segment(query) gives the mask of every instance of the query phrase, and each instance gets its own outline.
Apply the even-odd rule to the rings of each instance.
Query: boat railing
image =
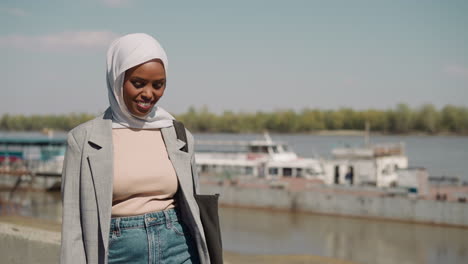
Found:
[[[377,157],[397,155],[405,155],[405,150],[404,143],[400,142],[400,143],[383,143],[367,146],[369,147],[351,147],[337,148],[332,150],[332,155],[337,158],[358,157],[366,157],[370,158],[373,157]]]

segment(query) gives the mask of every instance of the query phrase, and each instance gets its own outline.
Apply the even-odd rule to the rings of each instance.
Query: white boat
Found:
[[[332,150],[332,159],[327,160],[325,165],[326,177],[326,183],[330,184],[368,185],[382,187],[395,187],[399,185],[400,174],[404,171],[408,169],[408,159],[405,153],[405,148],[403,143],[386,143],[382,144],[367,145],[362,147],[350,147],[336,148]],[[403,175],[408,176],[407,171]]]
[[[243,178],[277,179],[282,178],[294,178],[317,179],[324,180],[324,172],[321,160],[313,158],[303,158],[298,156],[289,146],[282,142],[273,142],[267,133],[264,140],[242,141],[197,141],[196,160],[200,175],[219,175],[230,178],[234,177]],[[211,146],[206,149],[201,151],[199,146]]]
[[[336,148],[332,150],[332,155],[331,159],[299,157],[286,143],[273,141],[267,133],[264,140],[242,141],[197,141],[196,159],[200,175],[219,179],[256,180],[254,179],[279,180],[294,178],[306,179],[331,186],[343,185],[348,186],[373,186],[381,188],[396,187],[406,189],[413,189],[420,194],[428,192],[428,178],[427,171],[423,168],[408,168],[408,159],[405,153],[404,143],[390,144],[367,144],[362,147],[350,147]]]

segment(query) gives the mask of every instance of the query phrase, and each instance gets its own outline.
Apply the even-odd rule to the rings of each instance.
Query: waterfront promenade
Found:
[[[373,220],[288,212],[284,211],[220,207],[220,218],[227,263],[349,263],[337,261],[344,260],[362,264],[392,264],[396,263],[437,264],[441,263],[454,264],[468,263],[466,252],[468,248],[468,229],[463,228],[413,224],[391,221],[377,221]],[[18,191],[8,202],[3,204],[0,215],[0,222],[13,224],[40,229],[32,233],[43,234],[40,230],[55,232],[59,238],[61,214],[60,193],[50,192]],[[29,244],[6,248],[6,239],[0,236],[1,246],[9,255],[21,253],[20,257],[34,255],[34,248],[26,249]],[[318,256],[325,256],[331,258],[329,262],[325,262]],[[59,249],[47,249],[39,252],[52,252]],[[9,193],[0,192],[6,200]],[[47,236],[40,235],[41,240]],[[34,247],[38,243],[31,242]],[[47,261],[41,263],[56,263]],[[31,263],[26,261],[19,263]]]
[[[60,234],[60,224],[42,220],[15,216],[0,216],[0,241],[2,241],[0,248],[0,253],[3,263],[15,264],[30,263],[42,264],[59,263]],[[318,256],[300,255],[247,255],[230,252],[224,252],[225,264],[243,264],[247,263],[258,264],[265,264],[269,263],[276,264],[284,263],[293,264],[300,264],[304,263],[317,264],[356,264],[356,263],[348,261]]]

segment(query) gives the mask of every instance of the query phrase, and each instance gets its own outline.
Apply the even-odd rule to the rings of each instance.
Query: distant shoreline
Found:
[[[307,135],[330,136],[365,136],[366,131],[360,130],[315,130],[317,131],[303,132],[287,132],[267,131],[271,134],[276,135]],[[430,133],[420,132],[416,131],[407,133],[395,133],[376,131],[371,131],[370,134],[372,136],[409,136],[432,137],[440,136],[455,137],[468,137],[468,133],[460,133],[446,132]],[[201,134],[261,134],[261,132],[248,131],[244,132],[237,133],[227,132],[202,132],[191,130],[192,133]],[[14,132],[23,133],[41,133],[47,135],[41,131],[31,130],[33,131],[12,131],[0,130],[0,133],[16,133]],[[59,130],[48,130],[61,134],[66,133],[69,131]]]
[[[375,131],[371,131],[369,135],[386,136],[422,136],[426,137],[439,136],[467,137],[468,137],[468,134],[464,133],[441,132],[437,133],[428,133],[420,132],[414,131],[416,132],[402,133],[394,133]],[[307,133],[285,133],[288,134],[310,134],[314,135],[333,136],[364,136],[367,132],[360,130],[321,130],[319,131],[315,131]],[[277,134],[282,134],[280,133],[274,133]]]
[[[439,109],[431,104],[425,104],[414,108],[402,103],[390,109],[364,109],[360,110],[344,107],[332,109],[305,108],[301,110],[281,109],[267,111],[235,112],[227,110],[221,113],[211,113],[207,107],[197,108],[191,107],[184,113],[174,114],[175,118],[181,122],[193,132],[206,133],[210,132],[217,133],[261,133],[266,129],[273,133],[294,133],[328,135],[360,135],[366,128],[372,130],[373,134],[392,135],[445,135],[468,136],[468,106],[445,105]],[[50,129],[69,130],[96,117],[94,114],[76,113],[49,115],[32,115],[10,114],[4,113],[0,118],[0,130],[46,130]]]
[[[364,136],[366,132],[361,130],[317,130],[319,131],[301,132],[286,132],[268,131],[268,133],[275,135],[307,135],[330,136]],[[394,133],[375,131],[371,131],[369,136],[410,136],[433,137],[439,136],[462,137],[468,137],[468,134],[462,133],[441,132],[437,133],[412,132],[408,133]],[[200,132],[191,130],[192,133],[199,134],[258,134],[262,134],[262,132],[256,132],[250,131],[237,133],[225,132]]]

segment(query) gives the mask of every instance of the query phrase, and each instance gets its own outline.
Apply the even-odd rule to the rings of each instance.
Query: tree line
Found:
[[[431,134],[445,132],[468,135],[468,107],[448,105],[438,110],[433,104],[426,104],[416,108],[411,108],[405,104],[398,104],[395,108],[386,110],[369,109],[365,110],[354,110],[350,108],[343,108],[336,110],[304,109],[300,111],[286,110],[280,110],[269,112],[257,112],[253,113],[225,111],[221,114],[212,113],[205,107],[198,109],[192,107],[185,113],[176,115],[177,119],[183,122],[187,128],[194,132],[256,133],[266,131],[284,133],[305,133],[324,130],[364,130],[367,122],[369,124],[371,131],[386,133],[404,133],[421,132]],[[66,131],[94,117],[93,115],[87,114],[52,115],[35,115],[29,116],[4,114],[0,120],[0,130],[15,131],[36,131],[46,128]]]
[[[28,116],[22,115],[16,115],[4,114],[0,119],[0,130],[5,131],[40,131],[44,129],[51,129],[67,131],[73,128],[86,121],[90,120],[95,117],[94,115],[82,113],[83,114],[74,114],[52,115],[32,115]]]

